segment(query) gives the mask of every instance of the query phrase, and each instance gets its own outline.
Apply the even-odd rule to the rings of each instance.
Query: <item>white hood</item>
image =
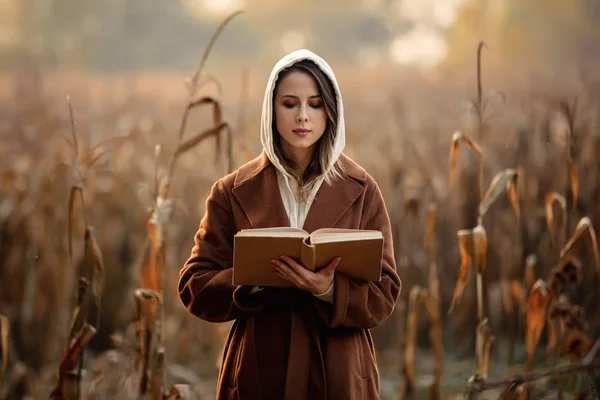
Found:
[[[326,75],[332,83],[335,91],[337,102],[337,112],[338,116],[336,137],[334,142],[333,153],[330,158],[330,163],[324,173],[325,176],[338,159],[342,152],[345,146],[345,129],[343,108],[343,104],[340,90],[333,71],[326,61],[314,53],[305,49],[301,49],[288,54],[279,61],[274,67],[267,83],[265,93],[262,111],[261,126],[261,143],[266,154],[273,165],[287,178],[291,178],[276,155],[274,150],[272,126],[273,116],[273,93],[278,76],[280,72],[297,62],[306,59],[312,60]]]

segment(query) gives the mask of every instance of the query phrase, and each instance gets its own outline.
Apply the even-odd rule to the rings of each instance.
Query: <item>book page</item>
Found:
[[[303,238],[308,236],[308,234],[305,230],[289,227],[275,227],[271,228],[246,229],[239,231],[235,236],[248,237],[284,237]]]
[[[321,229],[314,232],[313,233],[310,238],[310,243],[313,244],[326,243],[352,241],[367,240],[379,239],[383,237],[382,233],[378,231],[359,230]]]

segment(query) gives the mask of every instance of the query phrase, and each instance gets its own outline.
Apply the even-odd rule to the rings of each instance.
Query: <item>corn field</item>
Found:
[[[393,317],[374,330],[383,399],[536,398],[597,398],[600,391],[600,258],[596,231],[600,222],[600,77],[592,66],[589,73],[564,74],[561,80],[512,78],[486,66],[486,56],[495,50],[481,42],[473,51],[473,61],[459,71],[446,71],[459,78],[411,80],[391,70],[375,74],[334,67],[340,82],[347,111],[347,153],[376,178],[385,196],[394,231],[397,266],[404,290]],[[232,79],[214,78],[209,63],[212,46],[235,14],[223,21],[189,77],[157,77],[92,78],[39,73],[33,66],[1,80],[0,163],[0,398],[102,399],[106,398],[213,399],[219,360],[229,324],[208,324],[193,317],[181,306],[175,289],[180,268],[187,257],[212,183],[260,152],[259,129],[263,74],[260,78],[241,68]]]

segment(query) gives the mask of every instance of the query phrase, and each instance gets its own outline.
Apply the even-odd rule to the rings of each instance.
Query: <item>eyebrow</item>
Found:
[[[299,99],[299,97],[298,96],[290,95],[284,95],[280,98],[286,98],[286,97],[290,98]],[[315,98],[321,98],[321,95],[314,95],[309,97],[310,99]]]

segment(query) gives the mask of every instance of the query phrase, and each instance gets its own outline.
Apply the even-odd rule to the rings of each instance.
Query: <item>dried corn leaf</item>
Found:
[[[511,206],[516,216],[519,221],[521,216],[520,209],[519,201],[518,184],[518,173],[517,178],[513,181],[509,181],[506,189],[508,198],[511,204]]]
[[[449,170],[449,186],[453,186],[453,178],[457,160],[460,152],[459,144],[458,142],[460,138],[459,133],[455,133],[452,138],[449,160],[450,161]]]
[[[227,123],[220,123],[214,127],[207,130],[191,138],[180,144],[177,148],[175,155],[177,157],[183,153],[193,148],[204,140],[208,138],[213,136],[218,137],[220,132],[223,128],[227,126]]]
[[[545,325],[546,317],[546,310],[549,299],[549,295],[544,280],[538,279],[531,290],[530,296],[527,302],[527,316],[526,339],[526,345],[528,357],[528,370],[531,371],[533,367],[533,359],[536,348]]]
[[[600,256],[598,247],[597,238],[593,227],[589,218],[587,217],[583,217],[576,226],[574,234],[563,248],[560,253],[561,259],[564,258],[578,240],[580,239],[584,232],[588,232],[591,240],[594,257],[595,267],[600,274]]]
[[[68,244],[69,258],[72,259],[72,238],[73,234],[74,214],[74,206],[77,194],[78,192],[81,200],[83,197],[82,187],[78,186],[72,186],[70,192],[68,207]]]
[[[571,190],[573,198],[573,203],[572,205],[574,211],[577,207],[577,203],[580,190],[580,185],[578,177],[577,169],[573,160],[570,158],[568,162],[569,164]]]
[[[488,244],[486,230],[482,225],[477,225],[473,230],[473,245],[474,263],[477,268],[479,273],[483,274],[485,270],[486,266],[487,250]]]
[[[426,241],[425,246],[429,253],[431,258],[435,256],[435,231],[436,213],[436,209],[435,205],[429,205],[427,212],[426,235]]]
[[[97,305],[100,306],[102,294],[104,271],[104,266],[102,254],[96,237],[95,229],[92,227],[88,227],[86,231],[85,238],[86,246],[91,252],[93,260],[93,272],[92,289]]]
[[[553,241],[555,233],[559,230],[562,230],[562,225],[558,230],[555,225],[555,220],[554,211],[553,207],[555,203],[559,205],[562,211],[561,219],[561,223],[564,224],[564,219],[566,215],[566,201],[564,197],[560,194],[556,192],[550,192],[545,197],[545,207],[546,221],[548,228],[553,236]]]
[[[8,363],[8,343],[9,333],[10,327],[8,318],[4,315],[0,315],[0,347],[2,358],[2,363],[0,369],[0,395],[2,395],[5,382],[6,378],[6,374]]]
[[[460,141],[464,142],[466,146],[474,152],[475,152],[477,156],[481,157],[482,151],[480,146],[475,142],[471,140],[466,136],[460,132],[456,132],[453,134],[450,152],[449,182],[449,186],[453,186],[453,177],[456,164],[460,151],[459,143]]]
[[[81,330],[78,333],[72,340],[67,350],[63,355],[61,359],[60,370],[66,373],[77,367],[79,359],[84,347],[87,343],[94,335],[96,333],[96,329],[92,325],[85,323]]]
[[[473,252],[474,252],[473,243],[473,230],[460,230],[457,232],[461,263],[459,274],[448,313],[448,315],[452,313],[455,306],[462,296],[462,294],[466,285],[470,266],[473,262],[474,257]]]
[[[511,297],[515,304],[518,304],[521,310],[526,310],[527,302],[527,297],[526,293],[527,293],[526,289],[520,281],[516,280],[512,280],[510,285]]]
[[[502,171],[494,177],[486,193],[480,203],[479,210],[479,216],[482,217],[486,214],[490,207],[497,199],[503,191],[506,191],[509,197],[511,204],[517,215],[520,215],[518,202],[517,183],[518,174],[516,170],[510,168]],[[514,203],[511,197],[514,196]]]
[[[77,331],[82,325],[82,320],[81,312],[89,282],[83,277],[79,277],[78,284],[78,289],[77,304],[73,312],[70,327],[69,340],[72,340],[75,335]]]
[[[140,287],[142,288],[156,291],[160,291],[161,283],[161,277],[156,264],[156,259],[153,241],[148,239],[143,250],[143,257],[140,266]],[[154,225],[148,222],[147,225],[149,231],[154,229]]]
[[[58,380],[51,394],[51,398],[57,398],[61,399],[68,398],[72,398],[78,387],[77,376],[73,376],[74,370],[78,365],[84,347],[91,338],[96,332],[95,328],[86,322],[83,327],[71,341],[67,349],[61,358],[59,369],[59,375]]]
[[[170,217],[173,209],[173,202],[169,199],[165,200],[158,196],[151,218],[147,222],[148,233],[152,246],[146,249],[145,258],[142,264],[142,278],[141,287],[153,290],[159,292],[162,287],[162,277],[164,268],[166,251],[165,241],[166,231],[166,223]]]

